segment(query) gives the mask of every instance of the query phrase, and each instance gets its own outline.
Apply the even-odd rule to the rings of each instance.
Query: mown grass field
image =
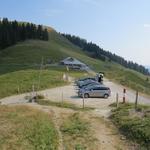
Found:
[[[28,88],[21,90],[24,92],[31,87],[31,83],[38,78],[31,78],[37,74],[35,70],[39,69],[42,58],[43,56],[43,63],[45,64],[49,62],[53,63],[57,63],[64,58],[71,56],[76,58],[80,60],[88,65],[97,72],[101,71],[104,72],[106,77],[114,81],[123,85],[139,91],[150,95],[150,82],[150,78],[139,73],[123,67],[115,63],[111,62],[104,62],[90,57],[85,53],[78,47],[69,42],[69,41],[53,30],[51,28],[49,35],[49,41],[29,40],[10,47],[3,50],[0,54],[0,80],[3,84],[0,88],[3,91],[0,97],[7,96],[15,93],[16,87],[19,84],[23,85],[28,84]],[[26,83],[25,80],[22,84],[22,80],[18,80],[15,86],[16,81],[15,76],[17,77],[21,75],[20,71],[26,73],[26,77],[29,75],[29,79]],[[76,77],[80,77],[86,73],[80,72],[81,73],[69,72]],[[50,87],[50,82],[44,82],[41,89],[45,88]],[[59,68],[51,67],[47,70],[54,70],[54,71]],[[30,79],[30,73],[32,69],[34,74]],[[44,73],[43,78],[46,78],[49,73],[46,71],[48,74]],[[10,73],[11,80],[7,80]],[[7,85],[12,87],[7,90]],[[56,71],[64,72],[64,69]],[[149,81],[146,81],[147,78],[149,78]],[[4,86],[4,81],[7,82]],[[9,92],[10,89],[14,92]],[[14,82],[10,81],[14,79]],[[22,75],[21,79],[24,78]]]
[[[136,112],[133,104],[120,104],[119,108],[113,110],[112,113],[111,118],[116,125],[117,125],[122,133],[127,136],[127,139],[132,140],[130,141],[136,142],[139,148],[140,149],[145,150],[149,150],[150,148],[150,106],[147,106],[139,105]]]
[[[0,106],[0,149],[3,150],[9,149],[13,150],[49,150],[57,150],[58,144],[58,136],[54,125],[51,119],[51,114],[47,114],[43,112],[39,111],[27,106],[10,106],[12,107],[4,106]]]

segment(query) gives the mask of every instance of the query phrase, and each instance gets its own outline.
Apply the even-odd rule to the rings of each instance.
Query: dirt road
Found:
[[[123,93],[123,89],[124,87],[122,86],[105,79],[104,84],[110,87],[112,92],[110,97],[108,99],[98,98],[91,98],[85,99],[85,106],[93,107],[97,109],[94,110],[101,115],[107,116],[108,115],[109,115],[110,108],[108,107],[111,103],[115,102],[116,93],[118,92],[119,94],[119,99],[120,103],[122,101]],[[73,83],[67,86],[59,87],[45,90],[38,92],[44,95],[47,98],[52,101],[65,101],[73,103],[78,105],[82,107],[83,101],[81,97],[80,99],[77,95],[77,88]],[[23,97],[31,95],[31,93],[27,93],[27,94],[18,95],[9,97],[2,99],[1,98],[1,103],[4,104],[12,104],[25,103],[28,101]],[[130,102],[134,102],[135,100],[135,91],[131,90],[132,89],[127,89],[126,100]],[[138,102],[142,104],[150,104],[150,98],[142,95],[139,95],[139,99]]]
[[[112,82],[106,79],[105,79],[104,83],[106,83],[104,84],[111,88],[112,94],[111,99],[114,99],[116,97],[116,93],[118,93],[120,98],[119,98],[121,102],[123,98],[123,90],[125,87],[122,86]],[[128,102],[133,102],[134,104],[136,96],[136,91],[132,90],[128,88],[126,88],[126,99]],[[146,96],[142,94],[139,94],[138,102],[141,104],[150,104],[150,97]]]

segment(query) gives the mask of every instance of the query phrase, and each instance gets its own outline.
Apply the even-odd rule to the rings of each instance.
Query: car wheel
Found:
[[[105,94],[104,97],[105,98],[107,99],[109,96],[108,94]]]
[[[84,98],[89,98],[89,94],[85,93],[84,96]]]

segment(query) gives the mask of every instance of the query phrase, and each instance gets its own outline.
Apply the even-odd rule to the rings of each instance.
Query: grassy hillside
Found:
[[[135,71],[130,70],[123,67],[122,66],[112,62],[105,62],[92,58],[91,58],[78,47],[74,45],[55,31],[53,29],[49,28],[49,41],[30,40],[23,42],[11,47],[4,49],[0,54],[0,74],[2,75],[0,78],[0,82],[6,82],[8,77],[7,77],[6,73],[14,72],[19,75],[20,71],[20,70],[27,71],[30,69],[30,73],[31,72],[38,69],[41,62],[42,56],[44,59],[44,63],[49,62],[47,61],[52,61],[52,63],[58,62],[64,58],[68,56],[71,56],[76,58],[82,61],[87,64],[93,69],[96,71],[103,71],[108,78],[124,85],[148,94],[150,94],[150,85],[149,81],[146,81],[147,77]],[[31,81],[30,80],[26,81],[21,82],[27,84]],[[12,85],[10,81],[8,79],[8,83],[10,83],[10,87]],[[47,85],[42,88],[48,88],[49,86]],[[50,69],[48,67],[45,71],[49,70]],[[52,70],[55,68],[50,68]],[[62,72],[61,70],[58,71]],[[2,85],[1,88],[3,87]]]
[[[11,72],[0,75],[0,98],[1,98],[12,95],[24,93],[32,91],[32,86],[34,85],[36,91],[39,90],[41,90],[49,88],[53,88],[58,86],[62,86],[68,84],[68,82],[63,80],[63,74],[66,70],[66,68],[62,67],[63,68],[57,67],[48,67],[50,68],[45,69],[40,72],[39,70],[35,69],[28,69]],[[69,75],[75,78],[79,78],[79,77],[83,76],[83,72],[76,72],[72,71],[68,73]],[[39,78],[39,74],[40,76],[40,81]]]
[[[46,70],[42,71],[41,77],[40,80],[40,84],[39,81],[39,72],[38,70],[28,69],[30,70],[25,70],[17,71],[9,73],[4,74],[0,76],[0,98],[11,95],[17,94],[24,93],[32,91],[32,85],[36,86],[35,87],[35,90],[39,90],[47,88],[53,88],[51,87],[61,86],[67,84],[67,82],[64,82],[62,78],[62,74],[63,75],[61,72],[52,70]]]

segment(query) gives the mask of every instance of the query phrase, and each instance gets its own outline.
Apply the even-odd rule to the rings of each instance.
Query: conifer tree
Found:
[[[6,18],[2,18],[4,19],[0,20],[0,50],[1,50],[7,47],[15,44],[20,41],[23,41],[27,39],[33,39],[48,40],[48,33],[47,29],[43,29],[41,25],[36,26],[35,24],[29,23],[22,23],[15,21],[8,21],[8,19]]]

